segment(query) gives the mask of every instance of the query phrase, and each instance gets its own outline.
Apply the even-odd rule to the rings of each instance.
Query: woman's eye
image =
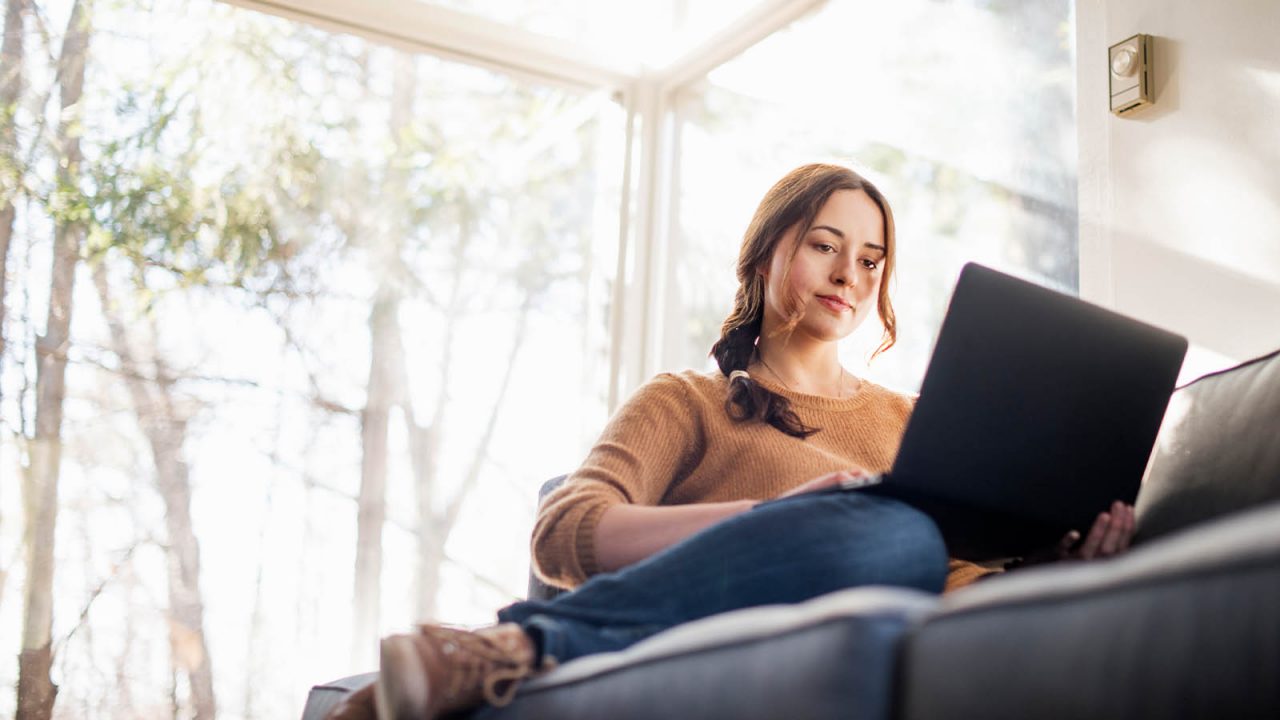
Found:
[[[862,262],[865,268],[869,270],[874,270],[879,266],[876,262],[872,260],[863,258]]]
[[[815,248],[824,253],[835,252],[835,249],[832,245],[824,243],[819,243],[815,245]]]

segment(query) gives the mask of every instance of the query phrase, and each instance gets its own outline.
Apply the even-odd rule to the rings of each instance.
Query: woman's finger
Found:
[[[1092,559],[1097,554],[1103,539],[1110,524],[1111,518],[1108,513],[1104,512],[1099,514],[1094,524],[1079,551],[1078,556],[1083,559]]]
[[[1067,558],[1071,555],[1071,549],[1078,541],[1080,537],[1080,533],[1075,530],[1071,530],[1063,536],[1056,548],[1056,558],[1060,560]]]
[[[1112,504],[1110,513],[1112,520],[1107,529],[1099,548],[1099,554],[1103,557],[1108,557],[1118,553],[1120,540],[1124,530],[1124,518],[1125,514],[1124,505],[1118,501]]]
[[[1103,558],[1111,556],[1116,553],[1118,544],[1118,533],[1120,529],[1120,520],[1113,513],[1112,518],[1113,518],[1098,547],[1096,558]]]
[[[1121,537],[1118,552],[1125,552],[1129,547],[1135,530],[1136,524],[1133,505],[1125,505],[1123,518],[1124,522],[1124,531]]]

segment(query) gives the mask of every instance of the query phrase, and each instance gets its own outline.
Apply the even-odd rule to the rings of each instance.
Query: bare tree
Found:
[[[408,372],[401,355],[397,373],[402,394],[399,401],[409,422],[410,452],[415,494],[417,555],[413,587],[415,615],[421,619],[435,619],[441,570],[445,560],[445,545],[458,520],[465,499],[477,485],[508,393],[517,358],[525,340],[529,316],[538,296],[546,286],[531,285],[518,276],[515,280],[524,292],[497,395],[490,409],[484,432],[476,443],[465,475],[451,497],[441,499],[438,473],[440,448],[446,424],[457,325],[465,321],[462,300],[466,275],[469,268],[466,250],[472,239],[473,212],[466,197],[459,199],[457,234],[451,266],[452,288],[445,310],[446,324],[441,343],[440,389],[429,426],[423,427],[416,422],[408,382]]]
[[[16,218],[16,210],[13,204],[20,178],[17,171],[18,146],[16,128],[17,109],[23,86],[25,17],[28,11],[29,0],[7,0],[7,8],[5,16],[3,44],[0,50],[0,100],[0,360],[4,357],[5,345],[4,329],[7,283],[7,260]]]
[[[18,146],[16,128],[16,114],[23,86],[25,17],[29,0],[7,0],[4,28],[3,46],[0,50],[0,100],[0,377],[2,373],[6,344],[5,324],[7,301],[7,263],[16,217],[16,210],[13,204],[20,178],[17,170]],[[8,569],[0,563],[0,599],[3,595]],[[3,383],[0,381],[0,400],[3,400]]]
[[[470,492],[477,486],[510,386],[518,355],[524,343],[534,297],[527,295],[521,307],[497,396],[490,410],[484,431],[471,455],[471,462],[462,481],[452,496],[442,502],[438,501],[438,455],[441,435],[446,417],[446,397],[444,391],[449,379],[449,356],[454,351],[452,326],[457,320],[457,315],[451,315],[443,349],[446,358],[442,371],[442,392],[435,409],[431,426],[426,429],[413,425],[410,429],[417,512],[416,536],[418,553],[413,590],[417,618],[428,619],[436,618],[436,598],[445,557],[445,545],[459,518],[462,506]],[[412,416],[411,410],[406,410],[407,415]]]
[[[37,375],[36,424],[24,485],[25,532],[27,580],[24,596],[24,628],[19,670],[17,719],[22,720],[45,720],[50,717],[57,690],[50,677],[55,533],[58,501],[58,481],[61,456],[61,431],[75,274],[85,230],[84,218],[63,216],[56,220],[48,313],[45,334],[37,340]],[[82,157],[79,132],[79,103],[83,92],[85,67],[91,31],[91,0],[75,0],[69,18],[59,60],[60,106],[61,111],[57,137],[60,151],[58,186],[62,192],[71,192],[78,184]]]
[[[194,716],[199,720],[212,720],[216,714],[211,665],[204,629],[204,605],[199,585],[200,565],[199,543],[191,523],[191,491],[188,466],[183,454],[187,431],[188,418],[173,390],[175,379],[153,351],[150,365],[153,376],[146,376],[135,349],[158,344],[153,341],[142,341],[126,328],[115,305],[104,266],[99,264],[93,269],[93,278],[108,326],[113,350],[118,357],[139,425],[148,441],[154,463],[156,485],[165,507],[165,520],[168,539],[166,546],[169,570],[169,630],[174,666],[188,677]]]
[[[440,499],[438,476],[440,446],[446,425],[455,330],[462,317],[468,249],[475,220],[476,191],[456,188],[434,211],[448,216],[450,229],[456,238],[451,259],[451,292],[444,309],[447,325],[440,344],[440,393],[425,425],[415,408],[399,316],[407,290],[421,288],[404,257],[412,230],[406,219],[413,211],[408,197],[409,177],[403,158],[410,154],[413,101],[417,83],[412,57],[396,55],[389,117],[394,150],[388,161],[382,197],[381,225],[372,234],[373,271],[380,278],[369,319],[371,346],[370,371],[362,420],[362,484],[359,498],[353,655],[358,665],[370,665],[380,600],[381,534],[386,517],[385,496],[389,458],[388,431],[396,408],[406,427],[415,501],[416,561],[413,570],[412,605],[419,619],[435,618],[439,576],[445,560],[444,547],[467,495],[476,485],[509,385],[511,366],[522,344],[531,297],[522,305],[508,365],[484,433],[477,446],[465,478],[451,497]]]
[[[398,334],[395,330],[399,301],[392,291],[379,290],[369,320],[371,343],[370,369],[365,406],[361,413],[362,447],[361,481],[358,499],[357,544],[355,563],[353,658],[358,664],[369,665],[373,656],[371,643],[379,627],[379,617],[382,556],[381,537],[386,515],[385,501],[388,457],[388,430],[394,390],[388,361],[392,343]]]
[[[332,218],[345,239],[345,250],[362,253],[375,286],[368,313],[369,362],[361,420],[361,479],[357,502],[357,540],[353,578],[352,664],[356,667],[371,666],[379,627],[384,556],[381,539],[387,522],[388,477],[395,460],[390,438],[396,423],[404,422],[414,497],[413,531],[417,551],[412,566],[396,569],[413,575],[411,606],[419,619],[434,618],[446,543],[460,516],[466,497],[479,483],[507,396],[514,362],[524,343],[527,324],[551,276],[547,255],[533,251],[531,279],[503,276],[516,282],[521,294],[506,367],[480,438],[467,448],[472,459],[459,483],[440,483],[440,459],[448,425],[457,330],[465,323],[469,304],[475,304],[468,252],[505,220],[492,217],[520,204],[531,211],[530,225],[543,229],[545,206],[528,196],[529,188],[487,171],[495,158],[487,153],[455,149],[441,139],[448,133],[430,122],[430,115],[414,113],[414,100],[421,92],[412,56],[398,55],[392,57],[388,155],[368,164],[354,163],[355,179]],[[445,330],[429,350],[440,359],[437,396],[432,404],[415,406],[401,320],[403,309],[422,299],[444,320]],[[518,131],[504,125],[493,129],[491,152],[517,137]],[[361,86],[370,88],[367,52],[351,63],[366,76]],[[538,173],[544,179],[564,170],[553,162]],[[366,88],[367,105],[379,100]]]
[[[353,659],[358,665],[370,665],[373,660],[373,639],[378,632],[382,565],[381,537],[386,515],[385,499],[388,463],[388,433],[392,408],[405,393],[397,385],[402,376],[395,370],[402,361],[403,352],[399,315],[403,292],[401,285],[404,276],[401,254],[407,228],[403,221],[407,208],[402,150],[411,122],[416,79],[412,56],[395,53],[390,118],[390,130],[395,150],[389,155],[383,194],[384,211],[379,213],[381,224],[371,233],[372,267],[378,282],[369,318],[370,346],[370,368],[366,390],[366,403],[361,415],[362,431],[362,464],[359,496],[354,586]]]

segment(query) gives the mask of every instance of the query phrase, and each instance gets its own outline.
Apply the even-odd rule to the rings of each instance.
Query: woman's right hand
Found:
[[[855,467],[847,470],[838,471],[826,474],[810,480],[780,495],[775,500],[800,494],[822,491],[841,485],[841,483],[870,475],[865,469]]]

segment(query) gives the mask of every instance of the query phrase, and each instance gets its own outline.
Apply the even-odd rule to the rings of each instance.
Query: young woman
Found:
[[[432,624],[383,640],[379,681],[354,695],[330,717],[413,718],[431,718],[483,702],[508,703],[522,680],[576,657],[620,649],[684,622],[744,607],[803,601],[832,591],[862,585],[890,585],[937,592],[969,583],[989,571],[948,557],[938,531],[928,517],[903,503],[854,492],[815,493],[858,475],[890,468],[914,400],[851,374],[839,364],[836,345],[876,313],[885,332],[878,353],[894,345],[897,323],[887,290],[895,265],[896,238],[890,205],[871,183],[845,167],[819,164],[800,167],[781,179],[764,197],[746,233],[739,256],[736,302],[712,350],[720,372],[661,374],[639,389],[614,416],[581,467],[543,503],[533,534],[534,571],[548,583],[573,590],[550,601],[517,602],[499,612],[500,624],[472,632]],[[1123,552],[1133,532],[1132,508],[1117,502],[1097,520],[1082,544],[1073,532],[1060,545],[1060,557],[1090,558]]]

